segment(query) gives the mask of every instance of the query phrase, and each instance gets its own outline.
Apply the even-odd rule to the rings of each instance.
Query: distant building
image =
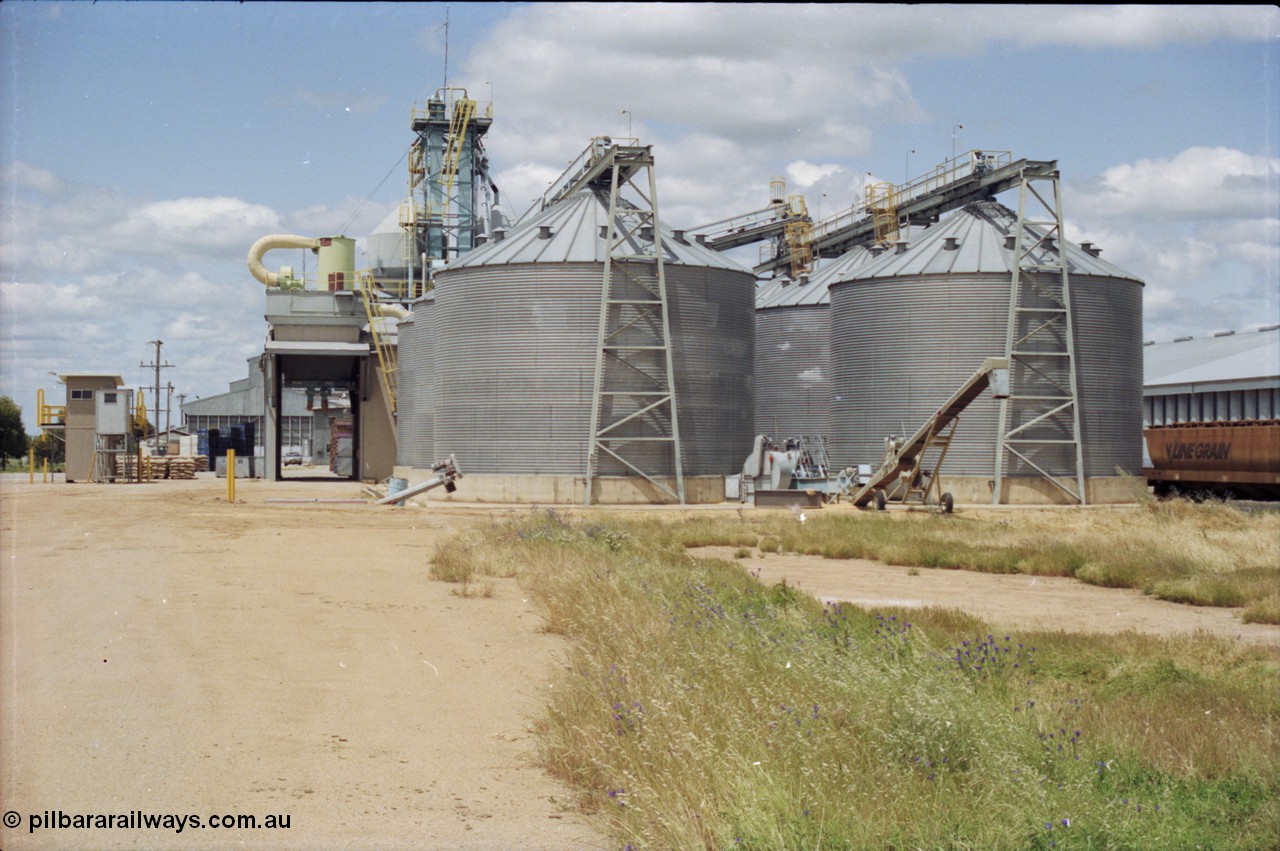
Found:
[[[255,455],[262,455],[265,436],[263,426],[265,396],[263,375],[259,365],[259,357],[248,358],[247,377],[230,383],[229,392],[186,402],[182,406],[185,429],[196,434],[207,433],[209,429],[226,430],[244,423],[254,424]],[[331,418],[349,413],[349,403],[344,396],[331,398],[317,395],[299,387],[285,387],[282,394],[281,443],[283,454],[298,453],[312,464],[327,465]]]
[[[133,391],[125,387],[121,375],[94,373],[64,373],[57,376],[66,389],[65,407],[61,410],[51,408],[38,412],[42,430],[65,439],[65,478],[67,482],[82,481],[99,481],[114,474],[114,459],[107,454],[125,451],[130,444],[134,406]]]

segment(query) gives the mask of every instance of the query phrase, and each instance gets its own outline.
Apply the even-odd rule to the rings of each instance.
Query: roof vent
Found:
[[[695,237],[697,244],[705,246],[707,237],[706,234],[698,233]]]
[[[476,246],[477,248],[487,244],[490,239],[489,235],[485,234],[478,234],[475,240]]]
[[[1143,344],[1144,347],[1148,346],[1152,346],[1155,345],[1155,341],[1151,340],[1147,341],[1146,340]]]
[[[599,225],[599,239],[608,239],[608,225]]]
[[[780,286],[784,288],[788,286],[793,282],[788,278],[783,277],[780,281]]]
[[[909,243],[906,241],[898,241],[894,243],[895,249],[895,254],[900,255],[905,253],[908,249]]]
[[[1011,235],[1006,235],[1004,241],[1004,250],[1013,250],[1015,247],[1015,236]]]
[[[944,250],[951,251],[958,250],[959,245],[957,237],[946,237],[944,240]]]
[[[674,239],[682,244],[688,244],[688,241],[686,237],[686,230],[673,230]]]
[[[798,282],[800,286],[804,286],[808,285],[810,281],[810,277],[806,274],[807,275],[801,275]]]
[[[884,251],[883,247],[878,245],[873,245],[870,250],[870,254],[874,257],[878,257]]]
[[[552,235],[552,228],[548,225],[539,226],[538,239],[550,239]]]
[[[1235,330],[1228,330],[1214,333],[1213,335],[1215,338],[1220,337],[1224,337],[1231,336],[1235,334]]]
[[[1280,329],[1280,324],[1274,324],[1258,328],[1258,332],[1263,332],[1275,330]]]
[[[503,241],[507,234],[507,229],[503,228],[498,228],[494,230],[493,238],[495,243],[499,243]]]
[[[1173,342],[1176,343],[1188,341],[1192,340],[1194,338],[1191,336],[1185,336],[1174,338]]]
[[[646,225],[641,227],[640,235],[641,239],[647,242],[654,242],[654,229],[652,225]]]
[[[1093,257],[1098,257],[1102,253],[1102,249],[1098,248],[1091,242],[1083,242],[1079,244],[1080,248]]]

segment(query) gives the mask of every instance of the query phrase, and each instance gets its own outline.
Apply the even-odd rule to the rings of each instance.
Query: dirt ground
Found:
[[[530,509],[450,505],[397,509],[330,501],[358,499],[361,486],[342,482],[239,482],[233,506],[220,479],[133,485],[28,484],[25,475],[0,480],[0,808],[17,816],[20,826],[0,828],[0,848],[150,848],[611,848],[599,824],[572,810],[570,792],[534,767],[531,728],[563,649],[558,638],[541,633],[539,613],[513,580],[499,581],[491,599],[462,599],[426,576],[433,545],[457,529]],[[742,561],[766,582],[787,581],[822,597],[880,605],[949,605],[973,612],[999,625],[1113,631],[1187,632],[1201,630],[1280,646],[1280,628],[1241,624],[1234,612],[1163,604],[1133,592],[1093,588],[1068,580],[923,570],[788,555]],[[152,815],[289,817],[290,828],[29,829],[32,818],[139,813]]]
[[[0,569],[0,723],[0,807],[21,817],[20,827],[0,829],[0,848],[48,848],[591,848],[612,847],[593,825],[569,806],[569,792],[533,766],[530,721],[537,713],[561,648],[558,640],[539,631],[540,616],[513,581],[500,582],[492,599],[462,599],[426,577],[430,548],[452,528],[489,519],[490,512],[437,508],[423,510],[308,502],[274,504],[266,499],[359,497],[358,484],[238,482],[236,505],[226,504],[223,481],[163,482],[142,485],[38,484],[7,476],[0,489],[4,565]],[[290,829],[57,829],[28,832],[30,815],[159,814],[290,816]]]
[[[982,574],[967,571],[890,566],[866,560],[831,560],[816,556],[766,554],[763,560],[755,553],[740,563],[770,586],[784,581],[825,601],[844,601],[867,607],[917,608],[935,606],[958,609],[981,618],[998,628],[1115,634],[1133,632],[1165,636],[1203,632],[1236,641],[1280,647],[1280,626],[1242,623],[1238,610],[1170,603],[1147,596],[1136,590],[1103,588],[1063,577]],[[736,547],[707,547],[692,552],[732,560]]]

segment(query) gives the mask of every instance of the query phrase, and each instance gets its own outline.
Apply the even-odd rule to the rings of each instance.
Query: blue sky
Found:
[[[455,4],[448,7],[448,82],[495,106],[487,147],[508,206],[519,213],[595,135],[632,132],[654,147],[664,219],[680,228],[763,206],[774,174],[825,216],[855,201],[868,177],[897,180],[925,171],[958,149],[987,148],[1061,163],[1068,238],[1096,242],[1107,259],[1145,279],[1146,338],[1158,340],[1280,323],[1280,155],[1277,151],[1280,13],[1272,7],[940,6],[774,5]],[[262,289],[245,270],[245,251],[260,234],[365,235],[403,198],[409,110],[445,82],[445,4],[197,3],[38,3],[11,0],[0,5],[0,204],[0,393],[16,399],[33,433],[35,389],[62,395],[49,371],[101,370],[146,385],[153,338],[165,340],[166,379],[189,398],[224,392],[263,344]],[[272,254],[269,266],[295,261]]]

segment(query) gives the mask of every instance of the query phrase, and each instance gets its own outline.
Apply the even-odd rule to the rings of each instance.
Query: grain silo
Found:
[[[755,347],[755,431],[776,438],[828,436],[830,403],[829,282],[850,274],[872,256],[866,246],[857,246],[810,276],[801,276],[798,280],[782,277],[763,282],[756,290]]]
[[[434,294],[429,294],[411,303],[412,314],[409,319],[400,322],[398,329],[397,410],[396,424],[397,442],[396,465],[428,470],[436,459],[433,452],[434,416],[432,383],[434,379],[432,337]]]
[[[454,454],[467,480],[455,498],[517,502],[562,503],[583,501],[593,406],[604,266],[607,258],[608,191],[586,188],[546,208],[455,261],[436,275],[431,321],[433,448],[436,455]],[[735,263],[660,224],[686,501],[721,502],[725,475],[738,469],[752,442],[754,277]],[[660,499],[648,483],[621,464],[601,454],[599,502],[646,502]],[[653,230],[623,223],[616,230],[628,234],[631,255],[652,254]],[[672,452],[644,457],[639,465],[656,477],[672,476]],[[423,354],[415,346],[401,354],[400,371],[421,372]]]
[[[1010,318],[1011,275],[1015,264],[1016,214],[992,200],[968,205],[919,235],[913,245],[902,244],[830,284],[833,388],[830,456],[834,465],[879,463],[887,436],[912,434],[987,358],[1005,355]],[[1140,474],[1142,458],[1142,281],[1101,259],[1091,244],[1034,248],[1026,262],[1064,266],[1069,277],[1083,476],[1087,503],[1131,501],[1132,485],[1118,473]],[[942,471],[944,488],[960,502],[992,502],[1001,404],[987,394],[964,411]],[[1038,428],[1037,444],[1004,462],[1005,503],[1070,502],[1048,476],[1060,482],[1076,475],[1075,451],[1058,415],[1044,415],[1021,435]],[[1070,381],[1064,370],[1043,366],[1040,372],[1014,370],[1014,394],[1031,387],[1066,388]]]

